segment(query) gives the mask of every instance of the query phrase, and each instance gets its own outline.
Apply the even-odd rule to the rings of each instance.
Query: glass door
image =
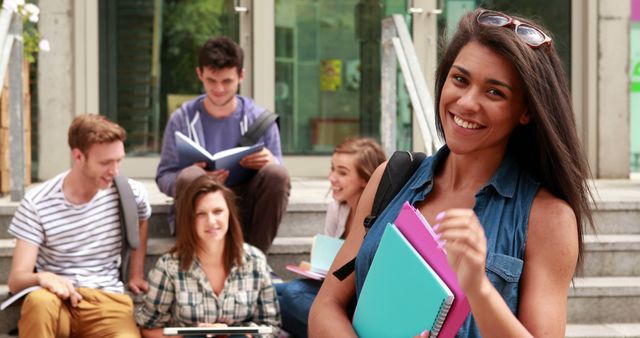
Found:
[[[384,17],[396,13],[408,13],[406,0],[283,0],[275,2],[275,107],[280,119],[283,153],[290,155],[330,154],[336,145],[349,136],[368,136],[379,139],[380,117],[380,55],[381,21]],[[411,129],[411,112],[406,101],[399,100],[399,128]],[[402,144],[411,144],[411,132],[400,132]],[[410,16],[405,16],[410,25]]]

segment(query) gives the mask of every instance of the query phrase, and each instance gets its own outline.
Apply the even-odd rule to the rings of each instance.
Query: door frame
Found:
[[[239,94],[253,97],[258,104],[273,111],[275,107],[275,0],[237,0],[235,4],[238,11],[240,26],[240,45],[243,49],[245,54],[245,76]],[[413,12],[413,38],[418,54],[422,56],[419,61],[427,79],[433,78],[436,65],[437,51],[437,16],[433,12],[436,8],[436,0],[414,0],[408,5],[414,8],[421,8],[422,12]],[[330,169],[331,156],[307,155],[292,155],[283,157],[284,163],[292,177],[325,177]],[[152,157],[126,157],[122,164],[122,169],[128,176],[142,178],[153,178],[159,161],[159,156]],[[420,131],[414,128],[413,143],[414,149],[420,150]],[[97,31],[97,19],[94,23]],[[90,21],[85,25],[92,25]]]

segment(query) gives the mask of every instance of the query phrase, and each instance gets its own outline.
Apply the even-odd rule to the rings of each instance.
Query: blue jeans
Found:
[[[274,284],[276,289],[280,306],[282,321],[282,328],[296,337],[301,338],[306,338],[307,334],[308,318],[311,306],[320,288],[322,282],[309,279],[296,279],[286,283]]]

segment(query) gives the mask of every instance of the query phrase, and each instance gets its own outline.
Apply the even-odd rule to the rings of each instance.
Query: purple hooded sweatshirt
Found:
[[[176,179],[180,169],[178,155],[175,149],[176,146],[174,132],[179,131],[205,148],[212,154],[227,149],[237,146],[241,136],[251,125],[265,109],[256,105],[252,99],[238,95],[235,96],[238,102],[236,110],[229,117],[218,119],[208,115],[203,106],[203,101],[207,96],[202,95],[194,99],[186,102],[173,113],[167,124],[164,134],[160,161],[156,175],[156,182],[161,192],[169,196],[173,196]],[[258,142],[262,142],[276,158],[278,162],[282,164],[282,156],[279,131],[275,122],[265,133]]]

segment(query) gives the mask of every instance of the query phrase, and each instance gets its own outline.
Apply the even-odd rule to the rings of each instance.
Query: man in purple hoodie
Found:
[[[180,167],[174,132],[179,131],[208,150],[211,154],[238,146],[241,137],[265,110],[248,97],[237,95],[238,88],[244,77],[243,62],[243,51],[234,41],[224,37],[210,38],[200,50],[196,74],[204,86],[205,94],[185,103],[173,113],[165,129],[161,157],[156,176],[157,185],[162,192],[175,198],[188,184],[201,175],[210,175],[223,184],[230,173],[224,169],[209,171],[205,170],[206,163],[195,163],[187,168]],[[255,175],[247,182],[230,187],[239,197],[239,207],[245,241],[257,247],[266,253],[275,237],[282,217],[286,211],[290,189],[290,180],[287,170],[283,165],[278,126],[274,122],[258,141],[264,143],[264,148],[260,151],[244,157],[240,162],[243,167],[256,170]]]

